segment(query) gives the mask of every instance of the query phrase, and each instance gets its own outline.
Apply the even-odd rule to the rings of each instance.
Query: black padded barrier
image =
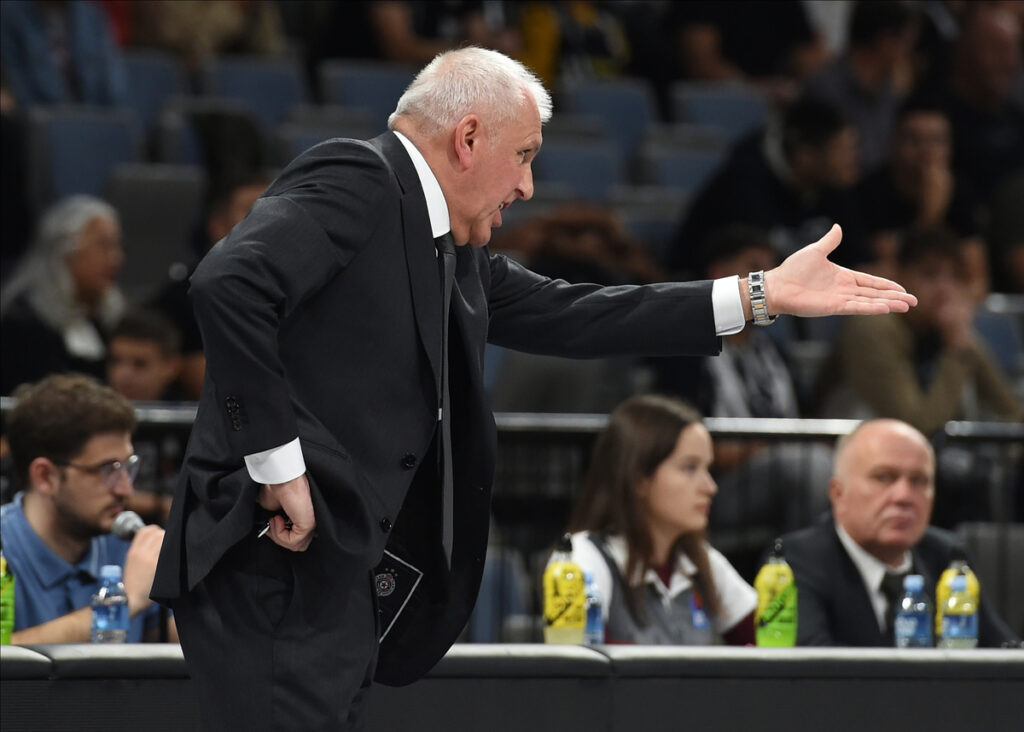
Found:
[[[548,732],[623,732],[692,729],[784,729],[788,732],[945,729],[1007,730],[1018,725],[1024,689],[1024,650],[853,649],[603,646],[596,649],[572,646],[459,644],[424,679],[405,688],[374,687],[368,707],[367,732]],[[168,644],[109,646],[71,644],[0,647],[0,728],[5,732],[195,730],[199,721],[180,647]]]

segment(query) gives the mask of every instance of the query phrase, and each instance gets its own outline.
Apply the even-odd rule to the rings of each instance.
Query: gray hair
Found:
[[[522,64],[496,51],[471,46],[441,53],[422,69],[398,101],[396,109],[389,117],[388,126],[392,130],[400,116],[413,117],[417,126],[424,134],[433,135],[449,129],[468,113],[486,111],[499,126],[503,126],[517,117],[524,102],[531,97],[537,106],[542,124],[550,119],[552,111],[551,97],[537,77]]]
[[[119,224],[120,218],[115,208],[103,200],[89,195],[77,194],[60,200],[43,214],[34,241],[9,281],[4,284],[0,307],[0,313],[5,314],[18,298],[27,293],[33,307],[44,321],[58,330],[64,331],[72,321],[80,320],[81,316],[74,302],[74,291],[64,258],[78,246],[80,234],[94,219],[103,218]],[[118,315],[123,306],[121,295],[116,291],[109,294],[97,315],[102,320],[112,319],[116,310]]]

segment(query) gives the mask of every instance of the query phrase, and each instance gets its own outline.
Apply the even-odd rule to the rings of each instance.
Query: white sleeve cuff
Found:
[[[712,300],[716,333],[720,336],[730,335],[740,332],[745,325],[742,301],[739,293],[738,276],[733,276],[713,280]]]
[[[298,437],[290,442],[281,446],[245,456],[245,463],[250,476],[256,483],[261,484],[273,485],[287,482],[296,478],[305,473],[305,466]]]

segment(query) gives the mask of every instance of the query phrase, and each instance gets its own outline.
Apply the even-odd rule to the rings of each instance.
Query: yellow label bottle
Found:
[[[755,640],[757,646],[778,647],[796,646],[797,612],[797,590],[793,571],[784,558],[782,540],[776,539],[772,550],[766,563],[757,574],[754,585],[758,595],[758,604],[755,613]]]
[[[957,547],[953,548],[951,564],[942,574],[936,584],[935,617],[935,638],[939,639],[942,632],[943,617],[951,592],[953,581],[956,576],[962,574],[966,576],[967,587],[966,591],[975,608],[979,606],[980,598],[980,585],[976,575],[967,563],[965,553]]]
[[[0,550],[0,644],[10,644],[14,623],[14,614],[15,608],[14,604],[15,580],[3,555]]]
[[[582,569],[577,563],[571,560],[572,543],[570,534],[564,534],[545,571],[543,577],[544,637],[545,643],[570,644],[583,644],[586,619],[586,608],[585,585]]]

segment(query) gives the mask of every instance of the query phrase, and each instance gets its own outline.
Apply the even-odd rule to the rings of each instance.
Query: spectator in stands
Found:
[[[137,422],[129,402],[85,375],[54,375],[20,388],[7,427],[11,453],[23,491],[0,509],[0,528],[5,556],[17,580],[14,644],[88,642],[91,622],[90,599],[99,586],[101,565],[121,564],[132,618],[128,641],[160,640],[160,611],[148,598],[164,531],[152,525],[139,530],[130,543],[108,533],[133,489],[132,482],[138,468],[138,457],[133,454],[131,434]],[[176,640],[173,622],[168,622],[167,635]]]
[[[521,61],[534,71],[548,87],[556,87],[560,81],[573,78],[614,77],[623,74],[628,67],[631,51],[623,26],[617,17],[605,3],[578,0],[570,2],[527,2],[523,5],[521,22],[522,44]]]
[[[713,530],[742,531],[752,526],[769,526],[775,531],[796,529],[828,506],[824,487],[831,470],[832,451],[824,445],[718,439],[715,448],[715,475],[722,492],[713,505],[710,519]],[[734,418],[797,418],[802,416],[795,377],[788,362],[766,329],[748,328],[723,338],[722,352],[714,358],[663,358],[651,360],[656,374],[655,389],[681,397],[708,416]],[[766,232],[748,225],[731,225],[713,233],[705,244],[703,276],[713,279],[771,269],[779,262]]]
[[[23,108],[71,103],[111,106],[124,104],[127,92],[125,72],[105,12],[92,2],[76,2],[5,0],[0,6],[0,58],[5,79],[16,102]]]
[[[703,645],[724,641],[741,645],[753,642],[753,615],[757,595],[722,555],[708,544],[705,533],[712,501],[718,489],[709,471],[713,458],[713,442],[698,413],[676,400],[645,394],[628,399],[613,411],[608,425],[596,441],[588,474],[570,521],[573,538],[573,557],[585,571],[591,572],[601,592],[607,642]]]
[[[207,60],[221,54],[246,54],[280,56],[286,52],[287,46],[282,24],[276,3],[265,0],[248,0],[242,3],[231,0],[146,0],[135,5],[133,23],[133,40],[136,45],[161,48],[176,53],[190,73],[197,72]]]
[[[995,193],[992,202],[987,238],[991,248],[991,259],[993,288],[999,292],[1024,294],[1024,208],[1019,204],[1024,198],[1024,170],[1021,170],[1003,183]]]
[[[881,272],[894,273],[899,245],[903,234],[912,227],[947,226],[954,232],[962,243],[968,282],[975,301],[980,301],[989,290],[988,260],[979,220],[980,203],[969,182],[954,175],[952,167],[952,142],[949,121],[942,107],[923,97],[911,98],[901,109],[897,119],[888,162],[863,180],[857,190],[869,246]]]
[[[107,380],[112,388],[127,399],[138,401],[180,401],[180,393],[175,383],[181,371],[180,335],[175,325],[159,312],[142,309],[128,311],[111,333],[107,366]]]
[[[672,3],[668,22],[676,37],[684,78],[700,81],[727,81],[748,80],[769,91],[776,99],[788,101],[796,91],[798,82],[820,67],[827,60],[824,38],[812,28],[802,3],[790,0],[766,2],[696,2]]]
[[[201,337],[188,297],[188,278],[169,279],[149,305],[169,319],[181,336],[181,365],[179,398],[198,400],[205,372],[205,361]],[[248,170],[223,179],[212,187],[207,199],[206,212],[201,229],[197,234],[197,261],[215,244],[227,235],[236,224],[243,219],[269,182],[262,172]]]
[[[824,517],[812,526],[783,537],[785,557],[794,570],[798,593],[797,645],[838,646],[893,646],[892,617],[904,574],[911,573],[924,575],[926,593],[934,598],[936,581],[951,561],[956,538],[950,533],[928,526],[935,494],[935,452],[925,437],[908,423],[890,419],[879,419],[863,423],[838,442],[833,476],[828,485],[833,515]],[[985,595],[983,580],[979,611],[979,646],[996,647],[1015,638]]]
[[[107,370],[108,382],[115,391],[129,399],[139,401],[181,401],[182,393],[177,380],[181,370],[180,335],[177,329],[167,318],[157,311],[138,309],[127,312],[111,334]],[[135,491],[126,499],[126,507],[136,512],[148,522],[163,525],[169,514],[174,487],[184,450],[183,437],[168,431],[135,437],[135,452],[140,458],[140,470],[134,482]]]
[[[986,203],[996,187],[1011,174],[1024,168],[1024,106],[1015,96],[1022,74],[1021,17],[997,5],[980,3],[971,4],[956,46],[948,111],[953,133],[953,164],[958,176],[965,176]]]
[[[3,356],[0,366],[0,392],[10,394],[17,385],[52,373],[71,370],[87,372],[101,379],[105,373],[106,334],[123,312],[124,300],[115,283],[123,258],[119,217],[110,205],[94,197],[76,194],[56,204],[42,216],[36,240],[0,296],[0,340]]]
[[[673,270],[691,273],[699,272],[698,248],[712,231],[732,222],[747,223],[769,231],[778,256],[786,257],[799,246],[799,242],[823,233],[835,222],[842,222],[845,252],[836,252],[842,263],[847,265],[866,261],[855,198],[850,188],[858,181],[859,170],[855,132],[832,105],[818,100],[803,98],[788,106],[779,125],[773,125],[741,142],[691,205],[668,255],[668,265]]]
[[[821,372],[833,383],[824,409],[827,416],[858,417],[884,416],[904,420],[926,434],[933,434],[949,420],[991,417],[1019,420],[1024,413],[1006,378],[973,327],[974,305],[964,287],[962,249],[956,237],[946,229],[916,229],[906,235],[898,256],[898,275],[919,298],[918,308],[903,317],[855,318],[847,320],[830,363]]]
[[[849,30],[849,44],[845,53],[809,78],[805,87],[805,92],[834,104],[857,130],[863,170],[872,170],[887,158],[892,127],[899,104],[911,86],[913,65],[912,51],[915,38],[915,17],[907,3],[882,0],[862,0],[854,5]]]

